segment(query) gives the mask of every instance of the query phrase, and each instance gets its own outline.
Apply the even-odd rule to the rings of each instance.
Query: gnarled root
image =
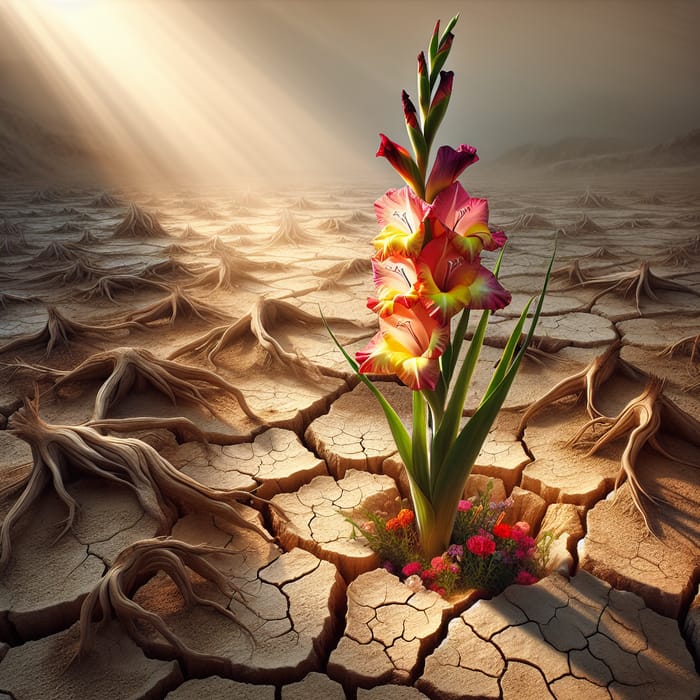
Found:
[[[225,575],[206,559],[207,555],[236,554],[222,547],[194,546],[174,539],[154,538],[137,542],[122,550],[106,574],[83,602],[80,615],[80,644],[76,656],[89,650],[94,641],[95,629],[94,621],[105,622],[115,618],[123,625],[131,638],[150,655],[162,658],[177,658],[186,664],[193,660],[207,660],[207,656],[190,649],[180,638],[171,631],[159,615],[144,608],[130,598],[146,576],[162,571],[176,584],[187,605],[201,605],[206,606],[229,618],[254,641],[251,634],[230,609],[215,601],[196,594],[188,573],[188,568],[214,584],[228,598],[235,597],[246,606],[242,593]],[[142,631],[143,624],[155,630],[163,641],[155,641]]]
[[[625,477],[630,485],[633,502],[641,514],[648,529],[658,536],[658,526],[652,521],[649,506],[653,504],[661,505],[664,501],[648,492],[642,485],[637,475],[637,458],[643,446],[647,444],[667,459],[692,467],[699,467],[700,465],[673,456],[660,444],[659,437],[662,427],[691,443],[700,446],[700,423],[680,409],[662,394],[664,381],[657,377],[652,376],[641,394],[628,402],[618,415],[614,418],[599,416],[587,422],[567,444],[571,446],[578,444],[586,431],[597,425],[606,426],[606,431],[594,443],[586,454],[590,456],[609,443],[628,434],[627,442],[621,458],[621,469],[615,483],[616,490]]]
[[[205,302],[200,301],[183,291],[180,287],[175,287],[168,296],[140,310],[126,316],[126,320],[144,324],[164,322],[172,326],[179,315],[191,319],[196,317],[204,321],[221,321],[230,318],[229,314]]]
[[[212,371],[157,358],[147,350],[130,347],[121,347],[94,354],[58,380],[53,387],[58,390],[68,382],[106,378],[97,394],[92,418],[96,420],[105,418],[110,407],[123,398],[136,386],[148,384],[165,395],[176,405],[178,399],[198,404],[215,415],[213,407],[202,395],[195,382],[204,383],[224,390],[234,395],[245,414],[258,423],[258,418],[249,406],[242,392],[236,387]]]
[[[120,292],[127,291],[134,293],[137,289],[156,288],[167,291],[168,287],[163,283],[157,281],[144,278],[138,275],[128,274],[113,274],[103,276],[93,284],[81,291],[80,298],[85,301],[90,300],[96,297],[109,299],[112,303],[117,303],[113,295]]]
[[[5,344],[0,347],[0,354],[31,346],[46,346],[46,356],[49,356],[55,347],[66,346],[77,339],[84,341],[88,339],[102,339],[104,334],[124,329],[136,327],[135,323],[127,322],[111,324],[107,326],[95,326],[71,320],[61,314],[53,305],[47,307],[48,319],[44,327],[35,333],[23,335]]]
[[[700,332],[696,335],[687,336],[667,346],[658,353],[658,357],[672,357],[676,354],[688,350],[690,355],[690,364],[692,364],[696,358],[700,359]]]
[[[216,364],[216,357],[231,343],[251,333],[271,361],[285,368],[315,376],[322,375],[345,378],[346,373],[322,366],[292,350],[287,350],[273,335],[274,326],[279,323],[288,323],[298,327],[321,326],[322,320],[283,300],[261,298],[256,302],[251,311],[232,325],[216,328],[179,349],[170,355],[170,359],[192,352],[199,353],[206,352],[208,360]],[[348,323],[347,319],[329,318],[328,323]],[[362,333],[357,339],[371,334],[367,329],[362,329]]]
[[[642,316],[640,305],[642,293],[654,300],[659,300],[655,292],[661,289],[682,292],[700,296],[700,292],[692,288],[656,275],[651,272],[648,261],[642,261],[638,270],[627,272],[622,272],[596,278],[590,278],[582,283],[583,285],[592,284],[596,285],[614,283],[594,296],[589,305],[589,310],[602,297],[616,290],[622,290],[623,296],[626,296],[634,290],[637,313]]]
[[[522,417],[518,429],[518,437],[522,438],[528,421],[535,413],[545,406],[571,395],[581,395],[586,394],[586,412],[592,418],[602,415],[595,405],[595,394],[602,384],[610,378],[615,369],[619,367],[629,374],[635,374],[632,367],[619,358],[621,344],[618,340],[609,346],[604,353],[595,357],[587,366],[580,371],[564,379],[558,383],[544,395],[530,405]]]
[[[118,433],[123,432],[130,433],[143,431],[168,430],[174,435],[178,443],[199,441],[204,443],[208,443],[207,435],[195,424],[185,417],[141,417],[105,419],[88,421],[85,426],[101,431],[105,430]],[[239,436],[239,442],[248,441],[247,436]]]
[[[160,522],[163,529],[168,528],[180,512],[208,512],[243,527],[260,532],[268,541],[272,538],[266,533],[261,531],[235,509],[237,492],[214,490],[199,483],[177,470],[153,448],[140,440],[101,435],[94,427],[46,424],[40,417],[38,411],[38,399],[26,399],[23,407],[12,418],[10,431],[32,447],[33,467],[26,487],[8,513],[0,528],[0,567],[6,565],[11,555],[11,532],[14,525],[23,514],[28,512],[50,481],[58,496],[68,509],[68,518],[59,538],[73,525],[78,505],[65,488],[65,480],[77,472],[94,477],[103,478],[133,491],[144,509]]]

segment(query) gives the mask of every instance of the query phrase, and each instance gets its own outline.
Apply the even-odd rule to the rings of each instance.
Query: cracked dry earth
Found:
[[[514,497],[510,517],[555,534],[549,575],[531,587],[513,586],[490,600],[468,591],[446,600],[429,591],[412,592],[383,568],[347,520],[362,521],[368,511],[393,511],[408,494],[405,474],[377,403],[350,373],[325,331],[320,312],[351,353],[373,335],[376,319],[364,306],[371,284],[369,241],[377,233],[371,205],[382,188],[147,194],[131,191],[9,189],[0,191],[0,547],[0,697],[14,700],[248,698],[255,700],[465,698],[696,698],[700,692],[700,575],[700,200],[696,186],[674,173],[629,181],[601,177],[592,190],[582,182],[481,181],[469,189],[489,197],[493,221],[510,235],[500,279],[514,293],[512,306],[493,316],[467,403],[476,406],[520,308],[538,288],[556,235],[557,260],[543,314],[520,374],[482,449],[466,490],[471,495],[493,481],[493,498]],[[404,421],[410,416],[410,392],[393,381],[381,385]]]

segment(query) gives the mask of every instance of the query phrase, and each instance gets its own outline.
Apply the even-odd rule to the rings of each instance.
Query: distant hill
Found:
[[[9,103],[0,100],[0,180],[10,180],[29,181],[60,177],[74,177],[78,174],[94,172],[93,161],[94,151],[83,145],[77,135],[56,132],[31,118]]]
[[[630,142],[619,139],[598,139],[579,137],[571,137],[549,145],[533,144],[526,144],[512,149],[508,151],[494,162],[500,165],[510,165],[524,167],[537,167],[549,165],[563,161],[621,152],[630,150],[634,146]]]
[[[628,169],[665,168],[682,168],[700,165],[700,129],[696,129],[688,133],[677,137],[667,142],[644,148],[634,147],[628,142],[616,139],[592,139],[580,138],[566,139],[550,145],[529,144],[510,150],[494,163],[503,166],[513,166],[527,168],[539,168],[554,174],[616,171]]]

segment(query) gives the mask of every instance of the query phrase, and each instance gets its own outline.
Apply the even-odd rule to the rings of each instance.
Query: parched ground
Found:
[[[377,231],[371,204],[382,193],[369,188],[297,189],[278,192],[104,192],[79,189],[0,189],[0,637],[0,696],[15,700],[249,698],[257,700],[463,698],[696,698],[700,692],[697,669],[700,653],[700,194],[680,174],[650,172],[621,181],[601,177],[597,183],[483,181],[472,193],[490,198],[492,223],[510,236],[500,279],[513,293],[513,305],[493,316],[468,401],[476,406],[522,305],[537,292],[556,237],[558,258],[534,344],[477,461],[467,489],[472,494],[493,479],[494,495],[514,497],[513,516],[556,535],[550,575],[531,587],[513,586],[491,600],[468,594],[445,600],[430,591],[413,592],[386,571],[352,526],[370,511],[392,512],[408,494],[405,475],[377,402],[354,378],[325,331],[322,315],[351,353],[374,334],[376,318],[364,305],[371,287],[370,242]],[[389,378],[380,385],[404,421],[410,417],[410,392]]]

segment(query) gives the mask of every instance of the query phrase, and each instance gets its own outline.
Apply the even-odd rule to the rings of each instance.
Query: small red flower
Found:
[[[402,527],[401,522],[395,517],[388,520],[385,525],[385,529],[388,531],[392,531],[400,529]]]
[[[511,526],[505,523],[499,523],[494,526],[493,531],[494,536],[499,538],[506,539],[511,538],[512,530]]]
[[[530,585],[537,582],[538,578],[533,575],[529,572],[525,570],[521,570],[516,577],[515,582],[516,584],[525,585]]]
[[[474,535],[467,540],[466,545],[470,552],[480,557],[484,557],[489,556],[495,552],[495,543],[491,538],[481,535]]]
[[[446,593],[445,589],[437,584],[438,583],[433,583],[429,586],[429,590],[433,591],[437,593],[441,596],[444,597]]]
[[[402,569],[402,574],[407,577],[414,575],[420,574],[422,567],[420,563],[415,561],[407,563]]]
[[[446,563],[442,556],[435,556],[431,561],[431,566],[436,572],[440,572],[445,569]]]
[[[436,571],[432,569],[426,569],[420,573],[421,579],[425,582],[430,581],[434,581],[437,575]]]
[[[412,510],[408,509],[401,509],[396,517],[400,523],[402,527],[406,527],[410,525],[414,520],[414,514]]]

